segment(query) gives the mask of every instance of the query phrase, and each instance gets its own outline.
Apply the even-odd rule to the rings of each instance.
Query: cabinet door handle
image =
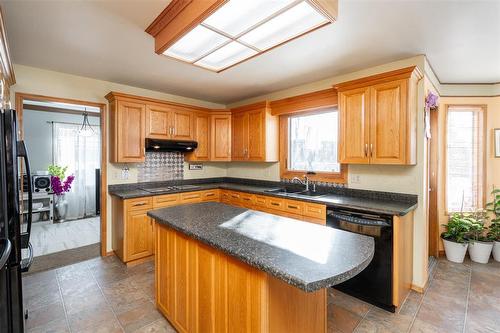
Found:
[[[172,127],[172,135],[176,136],[175,135],[175,127]]]
[[[370,144],[370,157],[373,157],[373,144]]]
[[[366,157],[368,157],[368,144],[365,144],[364,151],[365,158]]]
[[[148,203],[144,202],[138,202],[140,203],[136,203],[132,205],[133,207],[142,206],[146,205]]]

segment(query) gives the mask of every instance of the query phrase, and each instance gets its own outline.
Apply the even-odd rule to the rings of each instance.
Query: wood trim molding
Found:
[[[58,102],[91,106],[98,107],[100,108],[100,119],[101,141],[101,185],[100,189],[101,205],[100,225],[101,239],[101,256],[108,256],[107,247],[107,196],[108,192],[107,187],[107,136],[107,128],[108,110],[106,104],[102,103],[90,102],[80,100],[54,97],[25,93],[16,92],[15,96],[19,133],[20,137],[23,138],[23,129],[22,125],[23,117],[24,100],[48,101],[53,102]]]
[[[213,109],[197,106],[186,104],[151,98],[150,97],[138,96],[119,92],[111,91],[104,97],[110,102],[117,100],[133,102],[137,103],[138,102],[143,102],[146,104],[158,104],[171,107],[185,109],[194,110],[204,112],[211,112],[209,113],[215,112],[228,111],[230,110],[218,109]]]
[[[154,37],[174,19],[178,15],[184,10],[184,8],[192,2],[192,0],[173,0],[169,4],[153,22],[146,28],[145,32],[146,32]]]
[[[271,112],[272,115],[281,115],[315,110],[327,107],[334,107],[338,106],[338,95],[337,90],[333,88],[323,90],[309,93],[273,101],[270,102]]]
[[[307,171],[296,171],[288,170],[287,166],[288,154],[288,121],[289,115],[281,115],[279,118],[279,151],[280,173],[280,179],[291,179],[295,177],[302,177]],[[322,182],[346,184],[348,179],[348,166],[344,164],[341,164],[341,169],[339,173],[327,172],[318,172],[314,175],[310,177],[310,180],[315,181]]]
[[[231,109],[231,113],[237,113],[250,111],[260,109],[270,108],[270,102],[268,101],[260,101],[262,102],[257,102],[255,103],[242,106],[234,108]]]
[[[23,103],[24,107],[24,109],[27,109],[35,111],[52,112],[61,112],[69,114],[80,115],[82,115],[84,111],[55,107],[47,107],[49,106],[31,104]],[[87,112],[88,116],[91,117],[100,117],[100,113],[98,114],[95,112]]]
[[[372,85],[403,79],[407,79],[414,75],[416,76],[417,80],[423,78],[423,74],[417,66],[412,66],[403,68],[370,76],[357,79],[336,84],[334,86],[339,92],[342,91],[359,88]]]

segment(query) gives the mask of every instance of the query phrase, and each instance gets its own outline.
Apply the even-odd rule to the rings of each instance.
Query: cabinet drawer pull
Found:
[[[231,195],[231,197],[236,199],[237,197],[238,199],[238,195]]]
[[[134,207],[147,205],[147,202],[141,202],[137,203],[134,203],[132,206]]]
[[[169,202],[176,201],[176,198],[167,198],[163,199],[159,199],[158,202],[162,203],[165,202]]]
[[[271,202],[271,205],[276,206],[280,206],[280,204],[276,202]]]
[[[300,207],[293,205],[288,205],[288,208],[294,209],[298,209]]]
[[[184,199],[194,199],[199,197],[199,195],[193,195],[189,196],[185,196]]]
[[[243,200],[248,201],[250,201],[250,198],[243,198]]]
[[[206,196],[213,196],[216,194],[212,193],[207,193]]]

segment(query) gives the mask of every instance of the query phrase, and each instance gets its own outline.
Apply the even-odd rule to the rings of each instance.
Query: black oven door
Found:
[[[334,288],[387,310],[394,312],[395,310],[392,299],[392,264],[393,252],[392,241],[393,237],[392,230],[392,217],[388,216],[372,215],[359,212],[333,211],[328,211],[327,218],[327,226],[342,230],[348,231],[373,237],[375,241],[375,251],[374,256],[370,264],[361,272],[353,278],[335,286]]]

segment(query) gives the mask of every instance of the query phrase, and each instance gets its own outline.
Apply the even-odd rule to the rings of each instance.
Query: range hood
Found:
[[[196,141],[188,141],[168,140],[146,139],[145,147],[147,152],[172,152],[176,151],[183,152],[190,152],[197,148],[198,144]]]

